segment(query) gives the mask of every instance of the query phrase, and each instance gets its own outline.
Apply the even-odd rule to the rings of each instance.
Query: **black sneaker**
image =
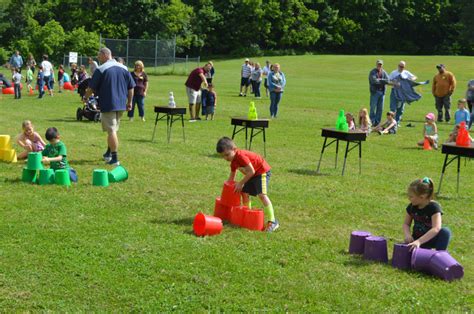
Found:
[[[106,163],[110,162],[112,159],[111,154],[105,153],[104,155],[103,153],[103,158]]]

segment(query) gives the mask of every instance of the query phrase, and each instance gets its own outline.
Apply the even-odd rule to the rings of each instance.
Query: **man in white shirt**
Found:
[[[249,84],[250,86],[251,67],[249,64],[250,59],[246,58],[241,70],[241,81],[240,92],[239,96],[246,96],[248,88]],[[244,86],[245,88],[244,93],[242,93],[243,89]]]
[[[390,97],[390,111],[395,112],[395,119],[400,126],[400,121],[404,111],[405,102],[397,100],[395,96],[394,89],[400,88],[399,79],[406,79],[414,81],[418,78],[413,74],[404,68],[406,67],[406,61],[400,61],[397,69],[391,72],[389,76],[389,84],[392,85],[392,89]]]
[[[43,70],[44,77],[44,81],[48,89],[50,96],[53,96],[53,87],[52,89],[53,83],[53,66],[48,60],[48,56],[49,55],[45,54],[42,57],[43,61],[41,63]]]

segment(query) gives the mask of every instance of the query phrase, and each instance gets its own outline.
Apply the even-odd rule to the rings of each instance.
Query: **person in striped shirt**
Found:
[[[246,58],[241,70],[241,77],[240,92],[239,96],[243,96],[245,97],[247,93],[248,87],[250,84],[251,71],[252,71],[250,64],[249,65],[250,59]],[[243,93],[243,90],[244,86],[245,88]]]

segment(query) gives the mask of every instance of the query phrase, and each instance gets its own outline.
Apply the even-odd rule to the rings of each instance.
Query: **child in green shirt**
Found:
[[[32,89],[32,85],[31,85],[33,81],[33,72],[31,68],[32,67],[27,67],[26,80],[28,91],[29,93]]]
[[[73,183],[78,181],[77,174],[75,170],[69,166],[67,159],[67,149],[64,143],[60,140],[60,136],[58,131],[56,127],[51,127],[47,129],[45,136],[48,142],[50,142],[46,146],[42,152],[43,157],[42,161],[46,164],[50,164],[51,168],[55,170],[60,169],[68,169],[69,171],[70,178]]]

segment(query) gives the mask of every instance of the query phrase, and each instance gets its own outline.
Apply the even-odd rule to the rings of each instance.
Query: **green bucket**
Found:
[[[37,171],[28,169],[26,168],[27,167],[23,168],[22,176],[22,180],[23,182],[32,183],[36,183],[37,175]]]
[[[55,183],[58,185],[66,186],[70,186],[71,184],[69,173],[69,169],[59,169],[55,171]]]
[[[55,173],[53,169],[41,169],[39,172],[39,179],[38,181],[39,185],[55,184]]]
[[[105,187],[109,186],[109,179],[107,170],[101,169],[95,169],[93,172],[93,179],[92,184],[95,186],[101,186]]]
[[[126,169],[122,166],[118,166],[108,173],[108,177],[110,183],[115,182],[125,181],[128,177],[128,173]]]
[[[42,154],[39,152],[30,152],[29,154],[28,152],[27,168],[30,170],[39,170],[43,169],[42,158]]]

